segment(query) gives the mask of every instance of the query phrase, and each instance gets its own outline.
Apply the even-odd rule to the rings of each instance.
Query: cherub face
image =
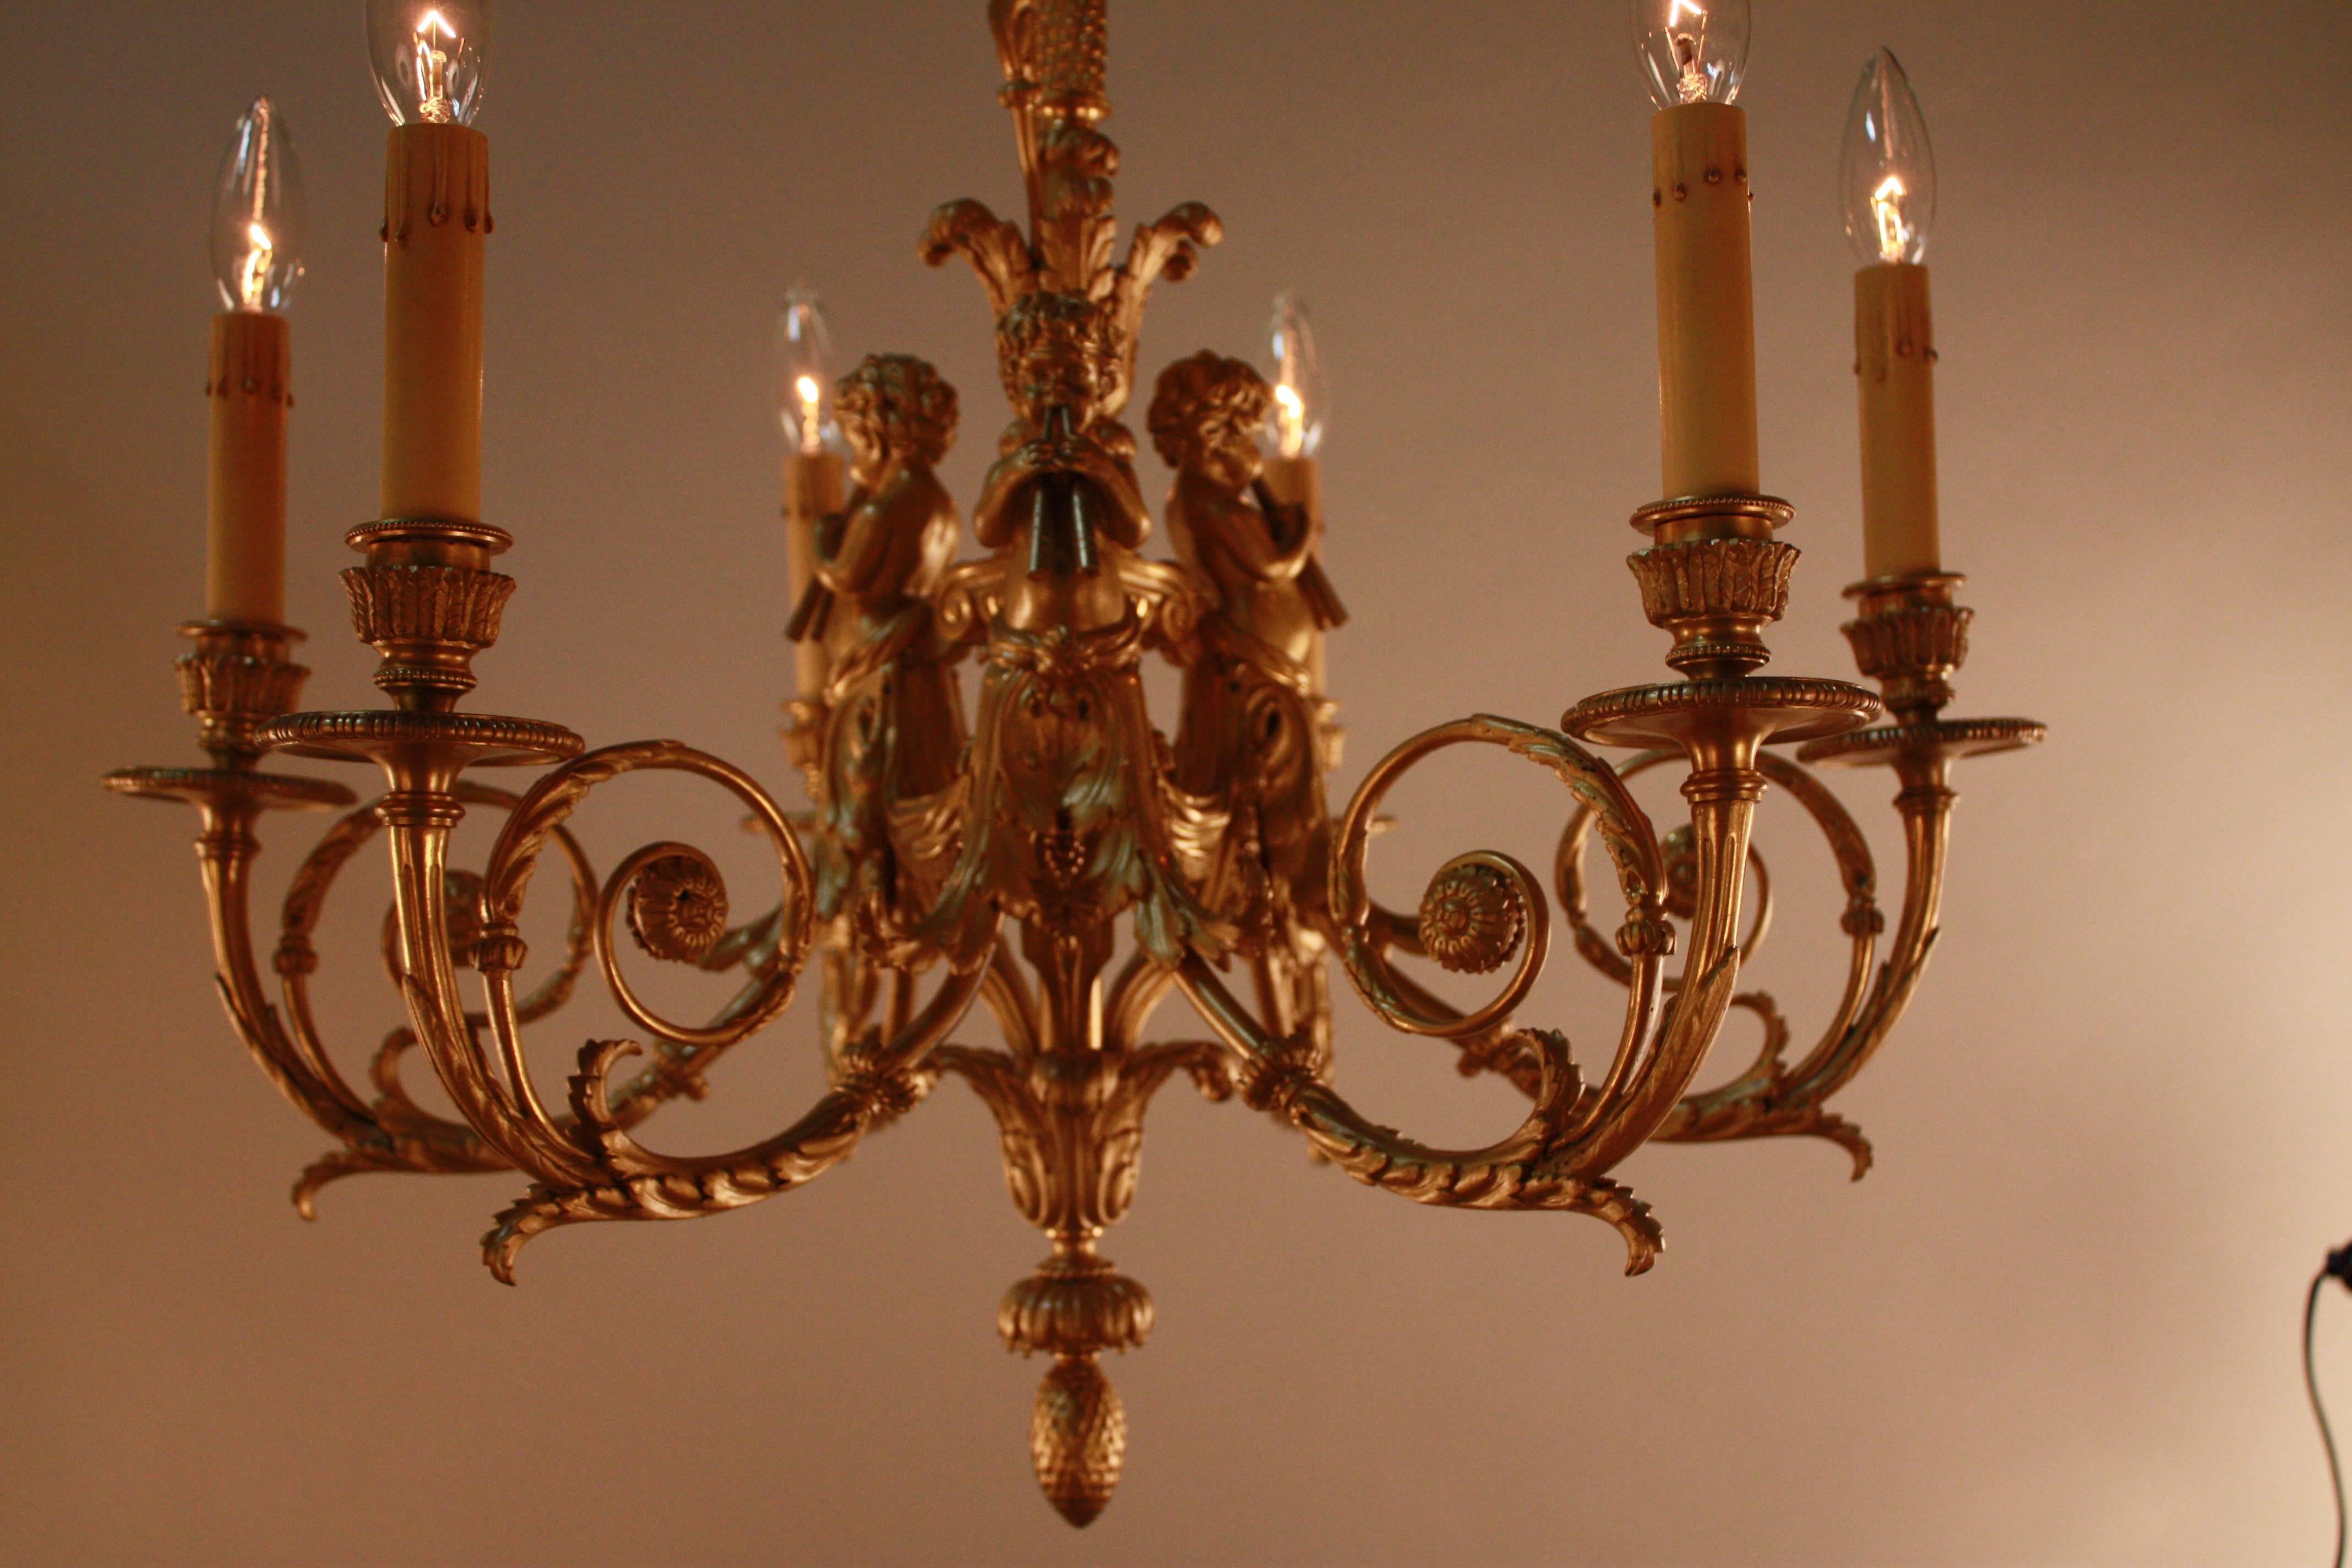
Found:
[[[854,468],[862,473],[871,473],[885,462],[888,455],[884,422],[872,412],[845,405],[838,409],[839,426],[845,441],[850,448]]]
[[[1169,366],[1160,376],[1148,423],[1157,449],[1170,466],[1236,495],[1258,477],[1264,466],[1256,437],[1269,395],[1262,379],[1248,364],[1205,351]]]
[[[1237,409],[1219,409],[1207,413],[1199,430],[1200,443],[1190,466],[1218,487],[1239,493],[1259,477],[1264,464],[1252,424],[1242,419]]]
[[[1093,413],[1096,391],[1095,381],[1084,354],[1076,346],[1047,339],[1034,345],[1023,357],[1020,365],[1020,412],[1032,426],[1041,424],[1052,408],[1066,408],[1083,424]]]
[[[1066,409],[1080,428],[1102,416],[1106,375],[1098,307],[1080,294],[1039,294],[1024,298],[999,325],[1000,363],[1008,396],[1027,426],[1038,429],[1052,409]]]

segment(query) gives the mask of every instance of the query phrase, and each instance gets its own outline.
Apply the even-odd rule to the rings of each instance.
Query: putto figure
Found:
[[[1218,606],[1201,625],[1198,653],[1187,668],[1175,757],[1175,783],[1185,793],[1222,803],[1232,812],[1212,901],[1258,926],[1320,921],[1329,840],[1319,743],[1323,634],[1345,618],[1318,568],[1319,521],[1306,509],[1276,504],[1260,481],[1263,463],[1255,438],[1271,408],[1272,390],[1249,363],[1205,351],[1169,366],[1159,380],[1148,423],[1156,451],[1177,473],[1164,513],[1176,557],[1214,584]]]
[[[1000,370],[1018,417],[974,510],[975,537],[992,552],[986,667],[971,754],[968,824],[956,865],[926,935],[963,965],[985,960],[994,910],[1023,923],[1025,949],[1045,973],[1046,1037],[1068,1048],[1090,1037],[1097,974],[1113,952],[1113,919],[1132,907],[1143,951],[1171,969],[1188,952],[1221,955],[1234,933],[1192,896],[1168,806],[1165,745],[1151,725],[1137,665],[1160,625],[1142,603],[1160,595],[1156,570],[1134,555],[1151,528],[1129,458],[1134,442],[1109,405],[1120,350],[1101,307],[1083,294],[1041,291],[1020,298],[999,321]]]
[[[953,852],[954,811],[966,728],[951,655],[934,631],[931,597],[955,555],[961,529],[957,507],[933,470],[953,442],[958,414],[956,392],[926,363],[908,355],[872,355],[840,384],[836,412],[852,456],[853,489],[843,510],[820,527],[815,577],[793,625],[794,638],[822,637],[830,667],[818,858],[818,912],[826,919],[854,910],[870,934],[896,933],[929,904]]]
[[[1914,995],[1938,931],[1955,759],[2039,741],[2031,721],[1942,719],[1970,625],[1948,573],[1872,575],[1846,633],[1895,712],[1848,683],[1760,674],[1795,561],[1786,502],[1686,488],[1635,515],[1651,542],[1630,561],[1677,679],[1589,696],[1553,729],[1482,714],[1426,728],[1376,762],[1336,819],[1325,803],[1321,637],[1343,617],[1318,565],[1318,471],[1297,440],[1261,461],[1267,385],[1242,362],[1196,354],[1160,379],[1148,428],[1177,475],[1166,517],[1178,561],[1152,561],[1125,415],[1152,289],[1185,277],[1223,228],[1207,207],[1185,202],[1118,241],[1104,69],[1107,0],[991,0],[1028,201],[1026,227],[967,199],[938,208],[918,244],[929,263],[964,257],[981,277],[1013,416],[971,521],[986,556],[954,565],[958,513],[933,473],[954,435],[956,395],[919,360],[874,357],[841,384],[836,411],[855,459],[847,504],[794,539],[812,584],[794,617],[814,689],[801,692],[816,818],[797,821],[745,770],[672,740],[587,746],[561,724],[460,708],[514,583],[490,566],[510,540],[495,525],[404,505],[347,536],[367,560],[343,577],[390,708],[297,713],[296,631],[270,621],[206,618],[179,671],[210,766],[129,769],[108,781],[126,795],[194,803],[220,991],[237,1032],[272,1083],[338,1142],[296,1192],[360,1171],[512,1171],[529,1184],[483,1239],[485,1262],[509,1283],[522,1247],[561,1226],[698,1218],[760,1204],[823,1176],[953,1075],[992,1111],[1011,1198],[1052,1249],[999,1307],[1003,1342],[1045,1360],[1028,1432],[1039,1487],[1073,1524],[1096,1518],[1118,1484],[1128,1428],[1100,1357],[1143,1345],[1155,1320],[1150,1294],[1100,1250],[1135,1199],[1148,1108],[1176,1078],[1271,1116],[1353,1180],[1421,1205],[1591,1215],[1615,1227],[1632,1273],[1652,1266],[1664,1232],[1612,1172],[1645,1143],[1822,1135],[1867,1164],[1867,1144],[1828,1105],[1883,1046]],[[1474,849],[1436,866],[1415,910],[1374,900],[1367,858],[1391,791],[1426,759],[1474,749],[1533,766],[1569,818],[1548,879],[1506,853]],[[1822,830],[1844,892],[1843,989],[1818,1043],[1792,1062],[1779,1009],[1742,982],[1770,921],[1765,864],[1743,909],[1756,807],[1769,785],[1790,795]],[[1473,1149],[1424,1145],[1355,1109],[1332,1081],[1329,972],[1335,966],[1385,1026],[1454,1048],[1463,1071],[1502,1073],[1530,1102],[1517,1128]],[[679,1155],[651,1146],[646,1121],[790,1006],[810,961],[820,963],[827,1089],[796,1121],[730,1151]],[[373,1064],[373,1094],[343,1077],[310,1005],[319,921],[338,871],[372,838],[390,852],[392,974],[406,1014]],[[602,874],[567,825],[605,784],[639,772],[701,781],[765,842],[781,896],[746,921],[712,856],[663,838]],[[395,132],[391,194],[419,216],[410,238],[479,255],[488,209],[425,210],[435,168],[485,178],[481,138],[464,125],[413,122]],[[1553,941],[1555,903],[1579,956],[1623,994],[1616,1040],[1579,1060],[1564,1034],[1522,1023]],[[1887,918],[1867,839],[1805,761],[1891,765],[1906,853],[1901,908]],[[292,876],[274,950],[251,929],[257,821],[304,805],[343,812]],[[593,973],[629,1024],[628,1037],[588,1039],[562,1089],[533,1079],[524,1036]],[[631,978],[642,962],[739,976],[713,1012],[667,1014]],[[1738,110],[1716,101],[1665,108],[1664,148],[1738,148]],[[1693,1092],[1732,1007],[1762,1020],[1765,1049],[1739,1078]],[[1154,726],[1139,665],[1158,651],[1186,671],[1177,743]],[[381,797],[260,764],[274,753],[380,765]],[[450,863],[453,830],[474,811],[504,816],[478,876]],[[1664,838],[1626,784],[1653,769],[1685,776]],[[534,889],[570,903],[561,947],[534,954],[523,921]],[[400,1083],[401,1054],[426,1056],[456,1116],[423,1110]],[[1469,1007],[1424,984],[1421,966],[1494,977]],[[477,781],[473,767],[525,763],[550,769],[520,794]],[[978,649],[984,668],[968,740],[954,661]],[[796,524],[832,506],[831,464],[794,498]],[[978,1006],[993,1013],[1001,1046],[954,1038]],[[1744,168],[1734,184],[1686,205],[1744,214]],[[1180,996],[1194,1020],[1165,1031],[1154,1016]],[[1585,743],[1634,748],[1621,772]]]

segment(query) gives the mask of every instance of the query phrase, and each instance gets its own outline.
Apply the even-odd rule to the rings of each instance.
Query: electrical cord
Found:
[[[2329,1253],[2322,1268],[2313,1279],[2307,1296],[2304,1327],[2304,1368],[2307,1394],[2323,1439],[2328,1462],[2336,1508],[2336,1537],[2334,1559],[2335,1568],[2345,1568],[2347,1549],[2347,1503],[2341,1460],[2317,1382],[2315,1354],[2315,1327],[2316,1308],[2324,1284],[2332,1277],[2352,1290],[2352,1242]]]

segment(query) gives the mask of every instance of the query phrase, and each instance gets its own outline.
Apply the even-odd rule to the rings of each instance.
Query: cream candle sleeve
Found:
[[[285,318],[256,310],[235,310],[216,315],[212,323],[206,386],[210,416],[207,490],[206,616],[215,620],[284,623],[287,420],[290,403],[290,331]]]
[[[786,615],[794,615],[814,579],[818,557],[818,531],[824,517],[842,508],[845,496],[844,461],[831,452],[808,453],[793,451],[784,458],[784,476],[788,587]],[[811,634],[794,643],[795,686],[800,700],[810,702],[822,701],[831,674],[827,648],[824,637]]]
[[[1661,110],[1653,121],[1654,235],[1659,321],[1663,480],[1664,498],[1755,494],[1759,488],[1748,169],[1744,110],[1733,105],[1702,101]]]
[[[1265,458],[1261,475],[1269,493],[1279,502],[1303,508],[1319,526],[1323,506],[1318,459],[1309,457],[1292,458],[1277,456]]]
[[[1318,458],[1308,457],[1287,458],[1276,455],[1265,460],[1261,476],[1268,492],[1278,503],[1303,508],[1311,521],[1311,525],[1319,535],[1323,518],[1323,498]],[[1311,639],[1307,665],[1312,689],[1318,697],[1328,690],[1328,655],[1325,636],[1318,632]]]
[[[1927,268],[1898,262],[1865,266],[1855,274],[1855,292],[1865,577],[1874,579],[1939,571],[1938,510],[1933,385],[1934,347]]]
[[[492,226],[488,203],[487,138],[467,125],[418,122],[393,129],[388,148],[385,225],[385,378],[382,500],[383,517],[479,521],[485,241]]]

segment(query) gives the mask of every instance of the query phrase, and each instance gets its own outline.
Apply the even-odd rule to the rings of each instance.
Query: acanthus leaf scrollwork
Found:
[[[814,810],[796,824],[746,772],[675,741],[601,747],[545,722],[457,711],[514,584],[488,568],[508,536],[480,522],[386,519],[349,535],[368,562],[348,575],[357,631],[380,649],[391,710],[288,714],[300,683],[287,627],[200,622],[184,696],[217,766],[114,774],[119,791],[196,803],[220,984],[234,1026],[270,1079],[342,1145],[304,1174],[296,1201],[356,1171],[516,1172],[530,1184],[482,1240],[490,1271],[511,1284],[520,1248],[544,1231],[593,1221],[692,1219],[739,1209],[813,1181],[956,1076],[991,1110],[1013,1203],[1053,1248],[999,1310],[1007,1346],[1052,1359],[1032,1413],[1032,1458],[1049,1501],[1075,1524],[1097,1516],[1119,1478],[1127,1418],[1098,1358],[1144,1343],[1151,1298],[1096,1250],[1135,1200],[1147,1110],[1180,1073],[1212,1102],[1239,1098],[1366,1186],[1434,1206],[1587,1214],[1614,1227],[1637,1274],[1663,1246],[1658,1220],[1612,1173],[1643,1143],[1818,1134],[1868,1165],[1869,1145],[1826,1105],[1876,1052],[1909,1003],[1935,942],[1955,757],[2038,740],[2026,721],[1941,721],[1968,624],[1945,574],[1865,584],[1851,638],[1898,718],[1869,731],[1870,694],[1839,682],[1761,678],[1761,628],[1782,613],[1796,552],[1770,538],[1790,510],[1768,497],[1685,498],[1644,509],[1635,574],[1687,680],[1589,698],[1554,729],[1482,715],[1430,728],[1381,759],[1335,816],[1325,792],[1336,754],[1325,641],[1348,617],[1323,568],[1320,491],[1278,498],[1257,439],[1275,394],[1250,364],[1204,351],[1167,366],[1145,422],[1175,481],[1157,518],[1141,492],[1127,412],[1152,289],[1188,277],[1223,226],[1196,202],[1137,228],[1118,259],[1103,0],[992,0],[990,10],[1027,191],[1026,229],[967,199],[937,209],[919,243],[930,264],[961,254],[982,280],[1012,419],[969,518],[982,557],[958,561],[964,520],[935,471],[956,436],[958,395],[920,359],[872,355],[837,390],[852,486],[813,506],[812,575],[792,623],[822,681],[793,706]],[[1492,748],[1542,769],[1568,795],[1553,881],[1490,849],[1445,860],[1410,914],[1371,900],[1366,865],[1384,800],[1422,761],[1458,747]],[[1778,1005],[1739,981],[1770,920],[1770,875],[1749,840],[1767,785],[1794,796],[1827,837],[1846,892],[1847,984],[1821,1042],[1792,1065]],[[1525,1120],[1486,1148],[1438,1150],[1371,1121],[1336,1089],[1330,963],[1389,1027],[1451,1045],[1464,1073],[1496,1072],[1528,1096]],[[649,1146],[644,1125],[664,1103],[707,1093],[712,1064],[783,1015],[814,958],[827,1088],[783,1130],[730,1152],[682,1157]],[[408,1016],[374,1054],[369,1096],[340,1075],[310,1014],[314,931],[338,871],[381,833],[394,870],[385,959]],[[570,823],[602,785],[646,772],[699,779],[747,815],[778,874],[776,902],[740,925],[717,859],[682,840],[648,843],[599,879]],[[284,1011],[263,996],[247,922],[256,823],[267,809],[354,805],[341,786],[257,771],[268,749],[380,763],[386,793],[338,819],[293,877],[276,958]],[[1907,881],[1887,961],[1868,844],[1818,779],[1766,743],[1811,739],[1807,761],[1886,763],[1901,780]],[[1564,1034],[1518,1022],[1549,952],[1555,889],[1580,954],[1626,994],[1606,1070],[1580,1067]],[[587,1040],[553,1106],[534,1084],[522,1032],[560,1009],[591,964],[639,1038]],[[701,1023],[666,1016],[628,977],[628,954],[735,979],[735,991]],[[522,913],[548,853],[563,865],[570,910],[562,954],[527,995]],[[1759,1022],[1762,1050],[1738,1079],[1696,1094],[1691,1084],[1734,1009]],[[1661,838],[1626,781],[1681,763],[1688,818]],[[470,807],[505,816],[479,878],[449,864],[451,832]],[[1140,667],[1151,656],[1179,667],[1181,709],[1171,740],[1150,713]],[[1613,931],[1588,919],[1587,851],[1597,835],[1624,907]],[[410,1052],[426,1056],[457,1118],[424,1111],[400,1078]],[[1406,958],[1495,986],[1476,1007],[1445,1002]],[[1215,1037],[1152,1041],[1151,1019],[1181,994]],[[478,784],[467,770],[497,763],[550,768],[520,795]],[[994,1016],[1002,1049],[950,1041],[977,1003]],[[1585,743],[1648,747],[1613,769]],[[1172,558],[1144,554],[1160,527]]]

